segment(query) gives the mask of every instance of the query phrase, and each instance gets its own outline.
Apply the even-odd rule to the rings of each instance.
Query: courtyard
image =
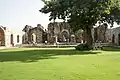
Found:
[[[0,52],[0,80],[119,80],[120,78],[120,49],[112,48],[104,48],[103,50],[85,51],[78,51],[73,48],[13,48],[11,49],[1,49]]]

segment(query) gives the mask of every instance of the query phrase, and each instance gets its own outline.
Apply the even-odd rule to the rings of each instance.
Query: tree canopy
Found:
[[[91,31],[90,31],[92,28],[98,21],[102,23],[106,22],[112,25],[113,25],[114,22],[120,23],[120,0],[51,0],[47,1],[45,0],[41,0],[43,1],[45,5],[44,6],[40,11],[41,12],[47,14],[45,13],[50,13],[50,20],[55,20],[56,18],[66,20],[68,21],[74,30],[82,29],[86,31],[88,35],[89,38],[93,38],[92,37],[91,35],[90,37]],[[92,43],[92,40],[91,41]]]
[[[105,22],[109,22],[107,23],[113,24],[113,22],[115,22],[119,23],[120,21],[120,0],[52,0],[48,1],[46,0],[42,0],[45,4],[43,8],[40,11],[40,12],[45,13],[50,13],[50,20],[55,20],[56,18],[65,20],[67,19],[69,23],[70,23],[75,26],[73,28],[77,29],[79,28],[83,28],[83,30],[86,26],[90,25],[94,25],[98,22],[97,21]]]

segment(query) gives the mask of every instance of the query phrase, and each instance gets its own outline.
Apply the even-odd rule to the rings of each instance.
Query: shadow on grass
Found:
[[[120,52],[120,48],[118,47],[103,47],[103,51],[116,51]]]
[[[59,57],[56,55],[84,55],[93,54],[97,54],[101,52],[96,52],[86,51],[82,52],[84,51],[69,50],[27,50],[25,51],[14,51],[4,52],[0,52],[0,62],[14,61],[29,62],[35,62],[39,60],[48,59],[55,59]]]

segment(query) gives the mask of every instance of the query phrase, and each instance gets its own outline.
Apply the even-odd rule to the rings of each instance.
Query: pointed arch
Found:
[[[36,42],[36,35],[33,33],[31,36],[31,40],[32,42]]]
[[[13,34],[11,34],[10,37],[10,43],[13,44]]]
[[[1,26],[0,28],[0,46],[5,46],[5,33],[3,28]]]
[[[114,45],[115,41],[115,35],[113,33],[112,38],[112,42]]]
[[[20,41],[20,38],[18,34],[17,36],[17,43],[21,42]]]
[[[69,40],[69,31],[67,30],[63,30],[61,33],[62,42],[68,42]]]

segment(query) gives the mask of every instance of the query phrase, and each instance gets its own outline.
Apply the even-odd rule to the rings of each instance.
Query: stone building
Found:
[[[94,42],[99,41],[103,42],[101,43],[106,43],[107,42],[107,38],[106,33],[108,29],[108,27],[106,23],[105,23],[101,25],[100,25],[97,27],[93,29],[94,34],[93,35],[93,40]]]
[[[46,38],[44,37],[47,37],[45,32],[43,26],[42,27],[39,23],[37,26],[38,27],[34,27],[27,25],[25,26],[23,30],[24,33],[23,38],[23,44],[29,43],[27,44],[32,43],[38,43],[36,44],[44,43]]]
[[[81,43],[85,43],[85,35],[86,35],[83,30],[78,30],[77,32],[73,32],[69,24],[64,22],[56,22],[54,23],[49,23],[48,26],[47,30],[44,30],[43,25],[42,27],[39,23],[37,26],[38,27],[34,27],[27,25],[25,26],[23,30],[24,32],[23,37],[22,35],[23,44],[35,43],[40,44],[44,43],[51,44],[72,44]],[[102,24],[104,25],[101,25],[95,28],[93,28],[92,32],[93,42],[100,41],[103,43],[112,43],[118,45],[120,45],[120,27],[116,28],[108,29],[107,26],[108,28],[107,24]],[[3,45],[3,42],[2,43]]]
[[[43,26],[42,26],[39,24],[37,24],[37,27],[33,27],[28,25],[26,25],[22,31],[25,33],[20,32],[19,34],[17,31],[17,33],[5,27],[1,26],[0,27],[0,46],[4,46],[9,47],[18,45],[23,44],[31,44],[35,43],[40,44],[44,43],[51,44],[69,44],[84,43],[85,41],[85,32],[84,34],[83,30],[79,30],[75,32],[73,32],[69,24],[64,22],[54,22],[56,23],[52,23],[48,24],[48,29],[46,30],[44,30]],[[94,42],[99,41],[101,41],[103,43],[111,43],[116,45],[120,45],[120,27],[114,28],[112,28],[108,29],[106,24],[102,24],[104,25],[101,25],[95,28],[93,28],[92,32],[93,40]]]
[[[16,32],[18,33],[12,31],[12,30],[9,29],[5,27],[1,26],[0,27],[0,46],[2,46],[9,47],[18,45],[22,44],[22,32],[20,33]]]
[[[120,45],[120,27],[112,28],[107,28],[107,26],[108,25],[104,24],[99,26],[95,28],[94,29],[94,35],[93,33],[94,38],[93,36],[94,42],[99,41],[101,41],[103,43],[112,43],[114,45]]]
[[[75,33],[76,32],[73,32],[69,24],[64,22],[54,22],[56,23],[52,23],[48,24],[47,39],[48,43],[72,43],[70,44],[80,43],[82,39],[82,35],[80,30]]]
[[[23,44],[25,44],[34,43],[32,42],[39,44],[47,42],[47,44],[62,43],[72,43],[70,44],[80,43],[82,39],[82,31],[80,30],[74,33],[70,27],[71,26],[67,23],[61,22],[54,22],[56,23],[52,23],[48,24],[48,28],[47,30],[45,29],[44,31],[43,25],[42,27],[39,23],[37,26],[38,27],[34,27],[27,25],[25,26],[23,30],[24,33],[23,38]]]
[[[120,46],[120,27],[116,27],[118,28],[112,28],[107,30],[106,34],[107,40],[107,42],[109,42],[113,44],[118,45]]]

